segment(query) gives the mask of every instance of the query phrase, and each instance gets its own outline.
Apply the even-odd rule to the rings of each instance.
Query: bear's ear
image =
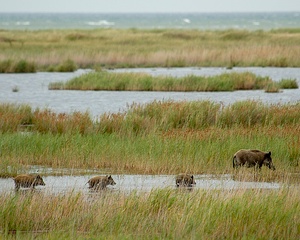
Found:
[[[109,179],[112,178],[110,174],[108,177]]]
[[[270,158],[271,156],[271,152],[267,152],[266,154],[265,152],[265,156],[266,158]]]
[[[192,174],[191,176],[192,180],[194,178]]]
[[[36,178],[39,179],[41,178],[40,175],[37,175]]]

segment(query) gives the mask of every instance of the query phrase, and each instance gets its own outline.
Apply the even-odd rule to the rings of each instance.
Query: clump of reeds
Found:
[[[298,88],[298,84],[296,79],[283,79],[278,82],[271,82],[265,85],[267,86],[264,87],[265,91],[265,92],[272,93],[276,93],[280,92],[280,89],[296,89]]]
[[[191,75],[179,78],[168,76],[153,76],[143,73],[115,73],[100,71],[102,72],[91,72],[78,77],[76,77],[64,83],[62,82],[51,83],[48,88],[51,90],[65,89],[72,90],[104,90],[127,91],[225,91],[262,89],[273,82],[269,77],[261,77],[249,72],[239,73],[235,72],[229,73],[224,73],[217,76],[207,76],[209,77]]]
[[[47,71],[52,72],[73,72],[78,69],[78,67],[74,61],[70,59],[68,59],[66,60],[60,64],[56,65],[49,66],[47,69]]]
[[[296,89],[298,88],[298,84],[296,79],[283,79],[279,81],[278,84],[281,89]]]
[[[0,124],[0,130],[1,132],[12,131],[17,131],[19,125],[30,124],[32,124],[33,115],[31,107],[28,105],[22,104],[24,105],[11,104],[4,103],[0,104],[0,117],[1,115]]]
[[[0,230],[3,237],[7,238],[14,234],[20,237],[58,238],[70,239],[79,238],[104,238],[121,239],[125,238],[152,239],[246,239],[250,238],[275,239],[297,239],[300,233],[299,228],[300,221],[299,216],[300,207],[299,202],[299,188],[268,190],[253,189],[225,190],[196,190],[192,192],[168,189],[154,190],[149,193],[132,193],[128,194],[109,192],[86,196],[81,193],[67,193],[63,195],[50,195],[34,192],[16,194],[2,194],[0,200]]]
[[[278,93],[280,91],[279,84],[277,83],[271,83],[267,85],[266,85],[264,89],[266,93]]]
[[[86,133],[92,130],[93,126],[93,122],[88,112],[82,113],[78,112],[74,112],[70,114],[58,113],[54,113],[47,109],[42,110],[38,109],[34,110],[28,105],[7,104],[0,104],[0,114],[1,118],[0,123],[0,132],[12,132],[19,131],[24,126],[31,126],[31,131],[36,131],[42,133],[48,133],[48,132],[56,134],[69,133]]]
[[[92,120],[88,112],[82,113],[78,112],[74,112],[70,114],[59,113],[59,114],[54,113],[48,110],[40,111],[38,110],[34,112],[33,120],[32,122],[34,126],[34,130],[39,132],[44,133],[50,132],[56,134],[56,133],[60,134],[65,133],[79,133],[84,134],[91,131],[93,127]]]
[[[0,62],[0,73],[32,73],[36,72],[36,66],[34,62],[30,62],[26,60],[20,60],[16,61],[10,60],[5,60]]]

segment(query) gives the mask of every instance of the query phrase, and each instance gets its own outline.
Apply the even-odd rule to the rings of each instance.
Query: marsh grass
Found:
[[[151,76],[150,74],[142,73],[117,73],[101,71],[102,72],[91,72],[72,79],[66,82],[58,82],[50,83],[48,87],[51,90],[87,90],[130,91],[185,91],[183,92],[192,91],[223,91],[246,90],[253,90],[266,88],[269,89],[271,85],[278,88],[279,86],[291,88],[291,86],[298,88],[296,81],[292,83],[287,80],[283,81],[279,84],[274,82],[268,77],[261,77],[249,72],[239,73],[235,72],[229,73],[225,73],[215,76],[207,76],[209,77],[191,75],[179,78],[168,76]]]
[[[280,87],[278,83],[271,83],[267,85],[266,85],[264,89],[266,93],[276,93],[280,92]]]
[[[247,100],[238,102],[225,106],[221,104],[210,101],[154,101],[148,104],[132,104],[124,113],[105,113],[99,116],[94,122],[88,112],[74,112],[70,114],[60,113],[54,113],[47,109],[32,109],[27,105],[5,104],[0,105],[1,123],[0,128],[1,132],[18,131],[19,127],[23,125],[32,125],[31,130],[42,133],[63,134],[69,134],[78,133],[83,134],[96,133],[109,134],[114,133],[122,135],[139,134],[157,133],[175,130],[199,130],[211,127],[221,128],[244,127],[265,127],[265,128],[286,126],[297,127],[300,116],[300,104],[284,104],[266,105],[261,102]]]
[[[10,131],[17,131],[19,125],[27,124],[31,124],[32,122],[32,116],[33,116],[31,107],[27,105],[23,105],[9,104],[4,103],[0,104],[0,114],[1,118],[0,123],[1,132]]]
[[[67,193],[63,195],[46,195],[42,193],[10,194],[2,194],[0,200],[0,215],[1,219],[0,228],[2,237],[9,238],[12,233],[23,238],[36,236],[40,239],[62,238],[67,239],[95,237],[109,239],[191,239],[279,239],[297,239],[300,233],[299,226],[300,222],[299,188],[268,190],[253,189],[225,190],[196,190],[191,192],[163,189],[165,190],[153,190],[149,193],[138,194],[133,192],[128,194],[106,192],[96,195],[85,196],[81,193]]]
[[[0,73],[32,73],[36,72],[36,66],[34,62],[30,62],[26,60],[3,60],[5,61],[0,61]]]
[[[26,166],[31,165],[49,166],[54,168],[87,169],[110,169],[109,172],[122,173],[161,174],[176,174],[180,172],[191,172],[196,174],[209,173],[225,173],[232,172],[232,158],[234,153],[241,148],[259,149],[265,151],[272,151],[273,160],[278,172],[299,172],[299,163],[300,155],[299,121],[300,117],[299,104],[269,105],[254,101],[239,102],[226,106],[208,101],[183,102],[163,101],[156,101],[145,105],[133,104],[125,113],[109,114],[103,114],[94,122],[87,113],[57,114],[47,110],[33,110],[27,105],[12,105],[2,104],[0,108],[1,153],[0,158],[3,163],[1,167],[1,176],[7,176],[26,171]],[[272,177],[280,179],[274,172]]]
[[[280,88],[285,89],[294,89],[298,88],[297,80],[295,79],[283,79],[278,82]]]
[[[22,129],[26,129],[26,126],[30,127],[30,131],[44,133],[50,132],[55,134],[68,133],[84,133],[89,131],[93,124],[90,116],[88,112],[83,113],[79,112],[74,112],[71,114],[65,114],[63,113],[57,114],[47,109],[42,110],[38,109],[33,110],[30,106],[25,104],[21,105],[2,103],[4,104],[0,104],[0,114],[1,118],[0,123],[0,132],[14,132],[18,131]]]
[[[296,79],[283,79],[277,82],[270,82],[268,83],[264,86],[265,92],[272,93],[276,93],[280,92],[280,89],[294,89],[298,88],[298,84]]]
[[[132,67],[189,67],[193,66],[206,67],[234,67],[257,66],[300,67],[299,29],[262,31],[229,30],[213,31],[162,29],[158,30],[118,29],[95,29],[93,30],[67,30],[23,31],[1,30],[0,35],[0,61],[11,61],[15,63],[22,59],[29,63],[33,63],[37,71],[54,71],[65,62],[71,60],[76,68],[109,68]]]
[[[47,69],[48,72],[74,72],[78,68],[74,61],[73,61],[69,59],[66,60],[60,64],[59,65],[49,66]]]
[[[163,132],[175,129],[191,130],[204,129],[208,127],[226,128],[237,127],[252,127],[257,126],[266,127],[290,125],[290,126],[297,125],[297,120],[300,116],[299,110],[300,104],[272,105],[266,105],[260,101],[248,101],[237,102],[227,106],[210,101],[183,101],[179,102],[173,101],[155,101],[150,104],[135,104],[131,105],[125,114],[105,114],[100,116],[100,130],[105,132],[106,128],[112,131],[114,127],[118,132],[122,128],[122,124],[125,126],[135,127],[135,132],[147,132],[151,130],[158,130]]]

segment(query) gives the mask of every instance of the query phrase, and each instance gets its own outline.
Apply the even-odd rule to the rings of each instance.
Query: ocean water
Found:
[[[266,30],[282,28],[300,28],[300,12],[251,13],[0,13],[0,29],[36,30],[51,29],[86,29],[109,28],[125,29],[128,28],[153,29],[163,29],[167,28],[180,29],[193,29],[208,30],[206,29],[218,30],[229,29]]]

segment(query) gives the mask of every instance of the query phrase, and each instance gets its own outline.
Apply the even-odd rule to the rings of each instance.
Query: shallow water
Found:
[[[80,70],[73,73],[46,73],[42,72],[31,74],[0,74],[0,102],[17,103],[24,103],[28,104],[34,108],[47,108],[58,113],[71,113],[75,111],[83,112],[87,111],[95,118],[106,112],[114,113],[126,110],[128,106],[134,103],[148,103],[157,100],[209,100],[225,104],[229,104],[243,100],[260,100],[266,103],[292,103],[300,101],[300,89],[284,90],[280,93],[266,93],[262,90],[250,91],[218,92],[147,92],[125,91],[75,91],[47,90],[50,82],[65,81],[85,73],[89,70]],[[221,73],[234,71],[241,72],[249,71],[262,76],[269,76],[275,81],[283,79],[296,79],[300,86],[300,68],[234,68],[231,70],[224,68],[138,68],[136,69],[123,69],[111,70],[114,72],[146,72],[153,75],[170,75],[180,77],[191,74],[204,76],[221,74]],[[16,87],[20,90],[16,93],[11,90]]]
[[[133,191],[138,192],[149,192],[154,189],[176,189],[175,182],[175,175],[112,175],[112,176],[117,185],[112,186],[108,186],[108,189],[117,192],[129,193]],[[246,182],[234,181],[229,173],[222,175],[194,175],[196,184],[192,189],[204,189],[223,190],[246,189],[279,189],[281,185],[279,183],[257,182]],[[37,190],[51,194],[54,193],[58,193],[79,192],[87,193],[91,192],[88,187],[87,181],[92,177],[97,175],[85,175],[83,176],[47,176],[43,178],[46,185],[36,187]],[[6,179],[1,178],[0,181],[0,193],[10,192],[14,191],[14,182],[12,178]]]

